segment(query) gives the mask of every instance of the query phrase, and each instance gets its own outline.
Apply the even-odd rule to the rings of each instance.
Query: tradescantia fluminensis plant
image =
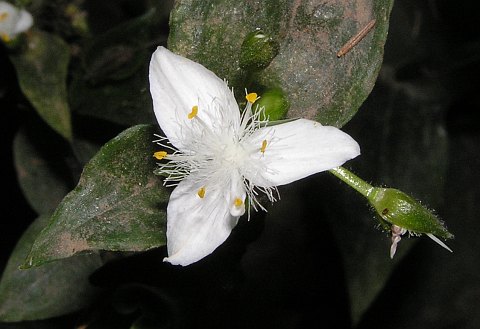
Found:
[[[19,183],[29,204],[39,216],[18,242],[0,281],[0,322],[51,320],[90,327],[145,328],[166,325],[191,327],[203,315],[234,305],[245,326],[259,315],[241,306],[256,289],[256,298],[271,291],[287,291],[288,284],[274,275],[306,277],[305,290],[293,284],[291,296],[305,298],[309,289],[331,302],[343,287],[351,325],[357,325],[375,304],[396,265],[412,250],[414,238],[403,243],[405,235],[426,235],[450,251],[444,241],[453,237],[435,213],[411,195],[431,201],[429,191],[439,192],[432,181],[410,183],[407,176],[384,174],[405,161],[406,172],[417,173],[409,167],[417,153],[427,159],[430,172],[445,170],[440,155],[445,145],[413,147],[415,137],[402,132],[412,158],[390,158],[393,147],[377,153],[371,151],[390,137],[355,131],[363,112],[357,112],[378,79],[393,1],[281,1],[264,3],[248,1],[108,2],[55,1],[55,5],[34,1],[0,2],[0,28],[4,52],[14,70],[14,85],[23,95],[20,108],[32,118],[17,134],[13,148]],[[400,188],[375,187],[352,174],[352,170],[381,183]],[[187,300],[209,299],[197,314],[188,307]],[[335,176],[364,196],[367,202],[336,182]],[[267,277],[272,277],[272,287],[253,289]],[[204,297],[187,292],[194,281]],[[343,311],[322,316],[325,325]],[[406,121],[403,111],[393,125]],[[435,207],[442,196],[432,193]],[[271,276],[268,268],[282,268]],[[338,56],[339,50],[350,44],[349,49]],[[16,24],[6,20],[17,16]],[[331,275],[317,268],[333,270]]]

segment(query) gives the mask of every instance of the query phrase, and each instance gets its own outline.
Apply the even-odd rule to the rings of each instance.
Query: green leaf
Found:
[[[387,34],[389,16],[394,0],[376,0],[367,4],[358,0],[354,1],[314,2],[304,0],[298,1],[253,2],[244,0],[208,0],[204,1],[178,1],[172,12],[170,23],[169,48],[175,52],[201,63],[229,82],[240,95],[245,87],[252,88],[259,85],[268,88],[279,87],[285,92],[290,103],[289,118],[300,117],[315,119],[323,123],[340,127],[350,120],[372,89],[383,59],[383,48]],[[257,28],[279,44],[278,54],[264,70],[259,72],[246,71],[251,65],[245,65],[245,47],[249,42],[244,43]],[[373,19],[377,21],[374,29],[353,49],[341,58],[336,57],[339,49]],[[268,59],[277,52],[270,41],[267,46],[276,51],[267,52]],[[259,67],[263,68],[267,62],[259,59]]]
[[[152,102],[148,87],[148,69],[151,54],[147,50],[150,44],[151,34],[148,29],[155,23],[154,17],[155,10],[150,10],[148,13],[122,24],[95,38],[86,49],[82,56],[83,67],[76,69],[69,91],[70,100],[73,112],[83,115],[102,119],[126,126],[134,124],[155,123],[152,107]]]
[[[146,46],[148,39],[148,29],[155,11],[151,9],[148,13],[118,26],[94,39],[86,49],[83,57],[83,66],[86,73],[84,77],[90,84],[97,85],[109,80],[122,80],[131,76],[141,67],[146,54]]]
[[[66,196],[53,215],[49,224],[41,233],[34,244],[25,266],[35,266],[51,261],[68,257],[80,252],[88,252],[96,250],[127,251],[142,251],[161,246],[166,243],[165,232],[166,216],[165,211],[170,192],[162,185],[162,180],[154,175],[155,163],[152,155],[155,149],[152,140],[156,129],[148,125],[139,125],[126,130],[106,144],[85,167],[77,187]]]
[[[96,291],[94,287],[89,284],[88,277],[92,272],[102,265],[100,258],[97,254],[79,256],[27,270],[22,270],[18,268],[24,261],[37,235],[48,224],[48,216],[41,216],[29,227],[18,242],[8,262],[0,282],[0,321],[11,322],[44,319],[58,316],[79,310],[87,304]]]
[[[24,195],[34,210],[39,214],[52,213],[64,197],[71,189],[74,185],[69,169],[66,163],[64,151],[59,145],[51,142],[46,134],[34,134],[32,130],[24,127],[16,135],[13,146],[15,166],[17,173],[17,178]]]
[[[67,101],[67,93],[66,84],[67,72],[70,56],[70,51],[68,45],[61,39],[54,35],[39,31],[34,30],[29,33],[28,44],[24,50],[12,54],[10,58],[14,65],[17,72],[18,80],[22,91],[38,113],[48,125],[66,139],[70,141],[72,138],[72,131],[70,113],[69,107]]]
[[[151,98],[148,87],[148,69],[149,57],[145,56],[143,59],[143,64],[135,74],[124,80],[114,81],[96,86],[89,85],[87,81],[83,79],[82,72],[77,72],[70,86],[69,92],[72,110],[76,114],[103,119],[120,125],[127,126],[138,124],[155,123]]]

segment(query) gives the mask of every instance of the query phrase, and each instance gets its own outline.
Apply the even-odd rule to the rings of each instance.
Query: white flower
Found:
[[[169,160],[158,168],[157,173],[167,176],[164,183],[176,186],[170,197],[167,209],[167,241],[168,257],[164,260],[174,264],[187,265],[195,262],[210,254],[225,241],[247,208],[264,209],[257,197],[263,192],[273,203],[278,197],[277,186],[287,184],[313,174],[336,167],[360,154],[359,145],[348,135],[335,127],[325,126],[313,121],[302,119],[275,125],[267,125],[267,121],[261,119],[263,111],[252,112],[252,105],[258,97],[253,93],[247,95],[247,105],[242,115],[232,93],[224,81],[201,65],[171,52],[160,46],[153,54],[150,65],[150,86],[156,118],[166,137],[155,141],[164,148],[155,154],[155,158]]]
[[[7,43],[14,39],[17,35],[28,30],[33,24],[33,20],[32,15],[23,9],[19,9],[15,7],[9,3],[5,1],[0,1],[0,39]]]

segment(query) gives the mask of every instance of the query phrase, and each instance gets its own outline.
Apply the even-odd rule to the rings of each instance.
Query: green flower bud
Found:
[[[374,188],[368,199],[383,221],[407,230],[413,233],[433,234],[448,240],[454,237],[445,227],[442,221],[439,220],[436,215],[416,200],[399,190],[391,188]]]
[[[274,88],[266,91],[259,96],[261,96],[256,103],[258,109],[264,108],[264,112],[269,121],[274,121],[284,119],[288,110],[290,105],[286,96],[280,88]]]
[[[259,29],[257,29],[246,36],[241,46],[239,63],[241,68],[250,71],[258,71],[266,68],[278,53],[279,51],[279,44]]]
[[[445,239],[450,239],[454,237],[445,227],[443,222],[437,218],[435,214],[413,198],[399,190],[391,188],[384,188],[374,187],[343,167],[338,167],[330,170],[332,174],[343,181],[365,197],[377,212],[379,216],[380,222],[383,228],[390,231],[392,243],[390,250],[390,256],[392,259],[402,236],[408,232],[414,235],[424,234],[444,248],[452,252],[452,250],[443,242],[438,237]]]

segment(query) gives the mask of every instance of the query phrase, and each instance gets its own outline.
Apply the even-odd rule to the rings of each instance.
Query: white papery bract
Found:
[[[153,155],[161,162],[156,173],[165,176],[165,186],[176,186],[171,195],[167,209],[167,243],[168,257],[164,259],[172,264],[189,265],[210,254],[227,239],[238,220],[249,208],[266,210],[257,198],[262,193],[272,202],[279,198],[277,186],[286,184],[319,172],[331,169],[360,154],[360,147],[349,135],[334,127],[324,126],[314,121],[301,119],[271,126],[264,117],[262,110],[252,111],[252,106],[258,98],[254,92],[246,95],[247,105],[241,114],[232,92],[224,81],[201,65],[171,52],[160,46],[153,54],[150,65],[150,86],[156,118],[166,137],[160,137],[155,141],[162,149]]]
[[[33,20],[32,15],[23,9],[19,9],[15,7],[9,3],[5,1],[0,1],[0,38],[3,42],[8,43],[12,40],[19,34],[28,30],[33,24]]]

